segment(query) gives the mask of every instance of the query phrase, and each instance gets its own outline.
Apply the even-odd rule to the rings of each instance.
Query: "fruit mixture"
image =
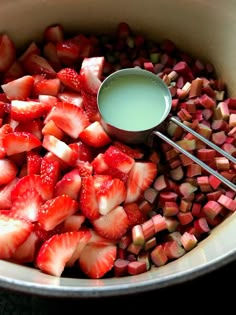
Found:
[[[36,268],[42,272],[58,277],[70,274],[74,276],[95,279],[106,277],[117,277],[137,275],[153,268],[158,268],[184,255],[210,234],[211,230],[236,210],[235,194],[215,177],[209,174],[187,157],[159,139],[153,139],[153,146],[125,144],[107,134],[101,124],[97,104],[97,92],[105,77],[120,68],[139,67],[156,74],[168,85],[172,96],[172,109],[170,115],[175,115],[184,123],[232,155],[236,155],[236,99],[228,97],[226,84],[216,76],[213,64],[192,57],[176,47],[172,40],[166,39],[158,43],[146,38],[141,34],[135,34],[127,23],[120,22],[114,34],[81,34],[67,35],[62,25],[50,25],[44,30],[42,42],[33,41],[20,52],[8,34],[0,35],[0,178],[0,259]],[[166,135],[233,182],[236,177],[236,168],[234,164],[170,121],[166,127]]]

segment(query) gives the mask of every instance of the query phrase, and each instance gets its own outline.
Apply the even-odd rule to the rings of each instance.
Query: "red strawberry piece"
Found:
[[[42,138],[42,130],[43,124],[39,117],[38,119],[29,120],[25,121],[20,121],[16,127],[15,127],[14,131],[27,132],[32,134],[38,138],[40,141]]]
[[[115,140],[112,144],[116,147],[118,148],[124,153],[130,156],[131,158],[136,159],[142,159],[144,156],[144,152],[142,152],[140,148],[134,148],[130,146],[119,141]]]
[[[11,193],[12,191],[19,179],[16,176],[12,181],[7,184],[0,187],[0,209],[10,209],[12,205]]]
[[[59,79],[57,78],[53,78],[55,79],[43,79],[38,81],[34,83],[32,93],[34,97],[38,97],[40,95],[46,95],[57,96],[60,90],[61,84]]]
[[[80,87],[80,76],[78,72],[72,68],[62,68],[57,74],[57,76],[60,80],[63,85],[73,91],[80,92],[81,88]]]
[[[153,162],[147,161],[142,161],[138,162],[136,161],[131,170],[129,173],[128,179],[126,183],[127,187],[127,194],[125,202],[128,203],[134,202],[138,200],[144,190],[150,187],[156,176],[158,171],[157,164]]]
[[[64,132],[59,128],[57,126],[54,122],[53,120],[49,120],[43,127],[42,130],[42,134],[45,135],[52,135],[56,137],[57,139],[61,140],[64,136]]]
[[[6,34],[2,34],[4,35],[0,35],[0,72],[5,72],[8,70],[15,60],[16,56],[16,48],[13,42],[10,37]]]
[[[0,259],[7,259],[11,258],[11,257],[19,246],[25,241],[31,232],[32,228],[32,224],[22,219],[16,218],[14,218],[10,216],[2,214],[0,214]]]
[[[19,217],[27,220],[33,222],[37,221],[39,209],[43,202],[43,200],[39,193],[37,192],[35,188],[30,188],[32,189],[25,190],[23,194],[18,196],[12,203],[11,212],[11,214],[17,217]]]
[[[68,39],[67,39],[57,42],[56,47],[57,54],[61,63],[67,66],[71,66],[78,60],[80,52],[80,47],[77,41],[72,38]]]
[[[34,81],[33,77],[29,75],[24,75],[26,76],[21,77],[7,83],[1,85],[1,87],[4,92],[9,100],[25,100],[30,97]]]
[[[148,219],[147,215],[142,212],[137,203],[133,202],[132,203],[128,203],[123,205],[123,207],[128,217],[129,223],[129,227],[131,228],[136,225],[140,225],[144,223]]]
[[[34,262],[37,249],[38,245],[38,237],[34,230],[33,229],[25,241],[19,246],[18,246],[16,250],[13,254],[11,258],[14,261],[21,264],[32,263]]]
[[[112,180],[112,176],[111,175],[101,174],[95,174],[94,176],[93,174],[94,184],[94,185],[96,192],[99,191],[100,187],[101,189],[102,184],[108,181]]]
[[[95,188],[94,185],[94,180],[93,176],[89,176],[87,177],[82,177],[81,186],[79,197],[79,201],[80,209],[84,216],[90,220],[92,220],[96,219],[100,216],[99,212],[98,205]]]
[[[70,196],[73,199],[77,200],[78,198],[81,185],[81,177],[78,169],[74,169],[64,174],[64,175],[61,180],[58,181],[55,185],[55,193],[54,191],[55,196],[60,196],[58,195],[66,194]]]
[[[83,99],[81,94],[76,92],[64,92],[66,91],[60,93],[59,92],[57,96],[60,101],[70,103],[75,105],[79,107],[82,107],[83,105]]]
[[[94,155],[94,153],[92,149],[89,145],[86,144],[81,141],[77,141],[72,143],[68,146],[78,153],[78,159],[82,161],[88,162],[92,162]]]
[[[62,25],[60,24],[55,24],[53,25],[49,25],[44,31],[43,37],[46,42],[51,42],[56,43],[63,40],[64,38],[64,30]]]
[[[89,241],[89,243],[93,243],[107,245],[116,245],[117,241],[116,240],[112,240],[104,237],[99,234],[92,228],[90,228],[91,238]]]
[[[46,201],[48,193],[47,190],[48,187],[44,185],[43,186],[42,180],[40,175],[36,175],[34,174],[32,175],[27,175],[19,179],[16,184],[13,188],[11,192],[11,195],[12,201],[16,200],[18,197],[19,196],[25,193],[25,191],[33,188],[40,194],[44,201],[45,199]]]
[[[16,176],[18,172],[18,169],[14,162],[10,160],[5,158],[6,159],[0,159],[0,170],[1,168],[0,177],[0,185],[4,185],[10,183]]]
[[[11,103],[11,118],[18,121],[23,121],[23,122],[44,116],[51,108],[51,104],[30,100],[26,101],[16,100],[12,100]]]
[[[23,67],[19,60],[15,60],[15,61],[5,73],[2,80],[3,84],[7,83],[16,79],[23,77],[25,74]]]
[[[80,241],[82,235],[78,230],[73,232],[68,232],[54,235],[46,241],[43,244],[40,249],[36,258],[36,265],[39,269],[48,274],[56,276],[61,276],[66,266],[66,263],[70,260]]]
[[[79,213],[76,213],[72,215],[65,219],[63,223],[62,232],[69,232],[78,231],[81,227],[83,223],[84,223],[86,218],[83,214]]]
[[[80,49],[79,58],[82,59],[83,59],[90,56],[93,52],[95,43],[90,39],[92,38],[88,38],[82,34],[76,35],[73,39],[77,41],[79,45]]]
[[[107,214],[109,212],[124,201],[126,197],[126,188],[124,182],[117,178],[113,178],[110,180],[104,181],[104,182],[96,192],[97,200],[98,201],[99,213],[103,215]]]
[[[88,117],[89,117],[90,121],[94,121],[99,120],[96,118],[99,118],[99,113],[98,109],[97,96],[96,94],[91,94],[86,92],[82,90],[81,93],[83,101],[83,106]]]
[[[88,126],[86,127],[80,132],[79,137],[82,141],[90,146],[97,148],[99,148],[108,145],[111,141],[111,139],[104,129],[100,122],[99,121],[95,121]]]
[[[43,139],[43,141],[42,146],[50,152],[57,156],[59,158],[64,162],[69,165],[74,165],[78,156],[76,152],[73,150],[64,142],[51,135],[45,135]]]
[[[113,268],[115,259],[116,259],[117,253],[117,249],[115,245],[109,245],[93,243],[88,243],[82,252],[81,252],[79,260],[79,266],[83,273],[92,279],[97,279],[101,278],[108,272]]]
[[[32,41],[23,53],[18,59],[21,63],[22,64],[24,64],[24,61],[27,60],[28,57],[33,54],[34,55],[40,55],[40,50],[34,41]]]
[[[103,56],[98,56],[100,57],[94,57],[84,58],[82,63],[81,66],[81,70],[88,69],[92,72],[93,76],[99,79],[101,79],[104,65],[105,59]]]
[[[32,151],[28,151],[26,155],[27,163],[27,174],[29,175],[34,174],[38,174],[39,176],[40,172],[42,157],[36,152]]]
[[[112,145],[108,147],[104,154],[104,158],[105,162],[109,165],[107,166],[117,169],[122,172],[127,173],[130,171],[135,162],[135,160],[125,153],[123,152],[115,146]]]
[[[9,133],[6,135],[2,141],[3,146],[8,156],[23,152],[26,152],[31,150],[41,145],[41,142],[37,137],[30,133],[26,132],[20,132],[14,131],[16,132]]]
[[[73,214],[77,211],[79,207],[77,202],[67,195],[61,195],[46,201],[40,208],[38,215],[38,221],[40,225],[44,230],[48,231],[53,229],[58,225],[63,222],[66,218]]]
[[[98,91],[101,84],[101,81],[94,73],[90,68],[81,68],[80,73],[80,84],[81,90],[85,91],[87,93],[91,94],[96,95]]]
[[[51,42],[47,42],[43,47],[43,53],[44,57],[48,60],[49,63],[56,72],[58,72],[62,67],[61,62],[57,54],[57,52],[56,43]]]
[[[112,209],[112,211],[111,211],[105,215],[100,216],[98,219],[92,221],[93,226],[96,232],[102,236],[108,239],[115,240],[119,240],[126,233],[129,226],[129,220],[127,215],[123,207],[121,206],[117,206],[117,207]]]
[[[77,160],[75,164],[75,166],[79,171],[79,173],[81,177],[87,177],[93,174],[93,168],[90,162],[84,161],[82,161],[78,159]]]
[[[50,95],[48,95],[40,94],[38,97],[39,101],[44,104],[45,102],[51,110],[54,107],[52,106],[56,106],[58,101],[58,98],[54,96]]]
[[[92,162],[91,161],[91,166],[92,164],[94,170],[94,174],[106,174],[108,171],[109,167],[105,161],[104,158],[104,153],[98,153],[94,158]]]
[[[40,173],[42,181],[42,185],[46,188],[45,189],[47,188],[47,193],[46,198],[48,199],[52,198],[54,194],[54,190],[56,182],[59,180],[61,172],[60,164],[59,162],[54,160],[54,161],[49,159],[45,157],[43,157],[41,162],[40,169]]]
[[[82,228],[78,231],[81,235],[81,237],[79,243],[78,243],[74,252],[69,261],[66,263],[66,267],[70,267],[74,266],[75,262],[80,258],[81,253],[90,240],[92,236],[92,235],[89,229],[87,228]]]
[[[79,135],[83,129],[90,125],[90,122],[84,110],[81,108],[77,106],[70,103],[62,102],[58,102],[57,106],[53,107],[52,109],[47,116],[45,120],[45,123],[49,121],[49,120],[53,120],[55,124],[67,134],[71,137],[75,139],[78,138]]]
[[[43,75],[48,79],[57,77],[56,76],[56,72],[45,58],[36,54],[31,54],[25,58],[24,63],[23,61],[23,66],[26,72],[31,75],[37,75],[35,74]]]

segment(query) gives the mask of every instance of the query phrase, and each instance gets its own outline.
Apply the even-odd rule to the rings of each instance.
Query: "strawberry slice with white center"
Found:
[[[10,183],[16,176],[18,172],[18,169],[14,162],[10,160],[5,158],[6,159],[0,159],[0,170],[1,168],[0,177],[0,185],[4,185]]]
[[[114,208],[119,205],[125,200],[126,196],[126,189],[125,185],[123,181],[117,178],[112,178],[112,179],[104,181],[100,187],[100,188],[96,190],[96,194],[98,203],[99,211],[100,214],[104,215],[111,211]]]
[[[62,232],[67,232],[78,231],[81,227],[82,225],[85,221],[86,217],[82,214],[78,212],[70,216],[64,220],[62,228]]]
[[[110,212],[105,215],[100,216],[98,219],[92,221],[93,226],[96,232],[102,236],[108,239],[113,240],[118,240],[126,233],[129,226],[129,220],[127,215],[123,207],[121,206],[116,206],[118,207],[112,209]]]
[[[67,263],[71,258],[77,247],[80,241],[83,236],[83,232],[81,235],[80,231],[76,231],[72,232],[67,232],[60,234],[53,235],[53,236],[43,243],[40,249],[36,258],[36,266],[42,271],[51,275],[57,276],[61,276],[65,268]]]
[[[77,157],[77,153],[73,150],[64,142],[51,135],[45,135],[43,139],[42,146],[50,152],[57,156],[59,158],[66,163],[70,165],[74,165],[76,161]]]
[[[25,100],[30,97],[32,89],[34,83],[34,79],[33,77],[29,75],[25,75],[25,76],[19,78],[11,81],[7,83],[1,85],[1,87],[3,91],[6,95],[9,100]]]
[[[37,97],[40,95],[44,95],[57,96],[60,90],[61,84],[60,80],[57,78],[53,78],[55,79],[45,79],[39,80],[35,82],[34,83],[32,90],[33,97]]]
[[[110,245],[94,243],[88,243],[83,250],[80,255],[78,262],[80,268],[85,275],[92,279],[97,279],[101,278],[108,272],[113,268],[114,264],[117,254],[117,247],[114,245]]]
[[[58,195],[66,194],[70,196],[73,199],[77,200],[78,198],[81,185],[81,177],[78,169],[74,169],[64,174],[64,175],[61,180],[58,181],[55,186],[55,193],[54,191],[55,196],[60,196]]]
[[[82,63],[81,65],[81,69],[91,69],[89,70],[93,72],[93,75],[99,79],[101,79],[102,74],[105,60],[106,59],[102,56],[98,56],[100,57],[90,57],[84,58]]]
[[[85,112],[82,108],[70,103],[62,102],[58,102],[58,104],[54,107],[52,109],[46,117],[44,123],[48,122],[49,120],[53,120],[55,124],[67,134],[71,137],[75,139],[78,138],[79,135],[83,129],[90,125],[90,122]]]
[[[109,166],[114,168],[117,169],[122,172],[127,173],[130,171],[135,162],[135,160],[125,153],[116,147],[112,145],[105,151],[104,155],[104,159],[105,161]]]
[[[80,84],[80,76],[78,72],[72,68],[62,68],[57,74],[57,76],[63,85],[69,89],[75,92],[80,92],[81,89]]]
[[[2,185],[0,189],[0,209],[10,209],[12,205],[12,202],[11,193],[17,183],[19,179],[20,178],[15,177],[11,182],[5,185]]]
[[[59,92],[57,96],[60,101],[70,103],[75,105],[79,107],[82,107],[83,105],[83,98],[81,94],[80,93],[72,92],[64,92],[66,91],[60,93]]]
[[[23,121],[23,122],[37,118],[41,118],[43,116],[48,113],[48,112],[51,108],[51,104],[50,103],[46,103],[30,100],[26,101],[20,100],[12,100],[11,103],[11,118],[17,121]]]
[[[136,161],[133,166],[129,173],[127,182],[126,183],[127,191],[127,195],[125,201],[125,203],[129,203],[134,202],[138,200],[144,190],[148,188],[152,183],[157,175],[158,171],[157,164],[153,162],[149,161],[140,161],[138,162]]]
[[[16,132],[9,133],[6,135],[2,141],[2,143],[7,155],[10,156],[15,154],[29,151],[40,146],[41,145],[41,141],[34,135],[32,133],[26,132],[14,131]]]
[[[111,139],[104,129],[100,122],[99,121],[95,121],[85,128],[80,132],[79,137],[82,141],[88,145],[93,147],[98,148],[108,145],[111,141]]]
[[[27,220],[33,222],[37,221],[38,217],[38,213],[41,205],[43,204],[43,200],[39,193],[33,188],[24,191],[24,194],[18,195],[18,197],[13,201],[11,209],[11,214],[17,217],[19,217]]]
[[[16,59],[16,48],[13,42],[10,37],[6,34],[2,34],[4,35],[0,35],[0,72],[6,72]]]
[[[7,215],[1,214],[0,215],[0,259],[8,259],[13,255],[16,250],[27,238],[31,232],[32,230],[32,224],[22,219],[12,217]]]
[[[101,84],[101,80],[96,76],[90,68],[86,68],[82,69],[81,67],[80,74],[80,84],[81,90],[86,91],[84,92],[89,93],[95,95],[96,95],[98,91]]]
[[[58,225],[63,222],[66,218],[78,211],[79,207],[78,203],[75,199],[74,201],[70,196],[64,194],[56,197],[52,199],[48,200],[40,207],[38,215],[38,221],[40,225],[44,230],[48,231],[53,229]]]
[[[93,176],[90,176],[86,177],[82,177],[81,186],[79,196],[79,201],[80,209],[84,216],[90,220],[94,220],[100,216],[99,212],[98,205],[95,188],[94,185],[94,180]]]

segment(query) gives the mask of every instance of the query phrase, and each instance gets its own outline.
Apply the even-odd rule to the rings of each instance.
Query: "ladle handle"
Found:
[[[235,185],[230,181],[224,177],[219,173],[197,158],[177,144],[170,139],[159,131],[153,131],[153,135],[154,134],[166,142],[185,155],[193,161],[198,164],[209,173],[213,175],[226,185],[231,189],[234,191],[236,191],[236,185]],[[197,133],[197,137],[199,138],[198,135]],[[175,118],[174,121],[175,123]]]
[[[192,134],[193,135],[204,143],[208,145],[208,146],[212,148],[223,156],[225,157],[229,160],[234,163],[236,163],[236,158],[231,155],[227,152],[223,150],[219,147],[201,135],[189,127],[184,124],[180,121],[174,117],[171,117],[169,120],[181,127],[185,130]]]

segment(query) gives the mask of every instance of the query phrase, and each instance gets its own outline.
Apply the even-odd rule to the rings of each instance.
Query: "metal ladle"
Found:
[[[101,122],[105,130],[110,136],[127,143],[145,143],[150,136],[153,135],[157,136],[185,155],[204,169],[209,173],[213,175],[232,190],[236,192],[236,185],[186,150],[170,139],[160,131],[166,119],[176,124],[210,147],[229,160],[234,163],[236,163],[236,159],[231,155],[192,129],[187,126],[174,116],[167,118],[171,110],[172,98],[168,87],[162,79],[149,71],[137,68],[129,68],[116,71],[107,77],[102,83],[99,89],[97,99],[99,112],[101,116]],[[136,76],[147,82],[157,83],[154,87],[159,89],[163,96],[161,104],[157,104],[157,106],[162,106],[163,109],[160,117],[157,117],[155,124],[153,124],[144,129],[135,127],[135,129],[125,128],[122,127],[122,117],[117,114],[120,117],[115,117],[116,123],[118,120],[118,124],[110,121],[110,118],[105,117],[105,111],[112,111],[116,96],[115,93],[117,87],[122,89],[122,79],[125,78],[127,86],[127,78],[132,83],[132,78],[136,78]],[[109,97],[108,108],[105,108],[104,101],[104,95]],[[136,111],[132,111],[130,115],[130,119],[135,119]],[[116,80],[120,80],[120,84],[113,84]]]

